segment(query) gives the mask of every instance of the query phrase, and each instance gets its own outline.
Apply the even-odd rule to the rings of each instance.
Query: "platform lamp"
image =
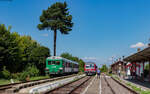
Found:
[[[113,57],[112,55],[112,65],[113,63],[114,55]]]
[[[123,78],[125,79],[126,72],[125,74],[126,71],[126,67],[125,69],[126,63],[124,61],[125,56],[122,56],[123,68]]]

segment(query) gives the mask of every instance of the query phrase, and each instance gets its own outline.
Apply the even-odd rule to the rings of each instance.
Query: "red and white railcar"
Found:
[[[97,71],[97,67],[95,63],[91,62],[87,62],[89,63],[85,63],[84,67],[84,71],[86,75],[95,75]]]

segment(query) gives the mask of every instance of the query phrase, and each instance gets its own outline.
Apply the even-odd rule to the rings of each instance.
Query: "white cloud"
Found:
[[[94,57],[85,57],[81,59],[85,60],[96,60],[98,58]]]
[[[47,34],[42,34],[42,36],[47,37],[49,35]]]
[[[138,48],[145,47],[147,45],[141,42],[138,42],[138,43],[131,45],[130,48]]]

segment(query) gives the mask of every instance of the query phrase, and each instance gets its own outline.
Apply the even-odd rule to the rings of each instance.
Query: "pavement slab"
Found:
[[[82,93],[83,94],[100,94],[100,86],[101,88],[100,83],[100,78],[98,78],[95,76],[89,84]]]

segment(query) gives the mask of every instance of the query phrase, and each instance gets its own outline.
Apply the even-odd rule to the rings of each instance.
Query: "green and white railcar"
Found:
[[[46,60],[46,73],[49,74],[66,74],[73,73],[77,73],[79,69],[79,67],[78,63],[64,58],[56,56],[51,56],[53,57],[48,57]]]

